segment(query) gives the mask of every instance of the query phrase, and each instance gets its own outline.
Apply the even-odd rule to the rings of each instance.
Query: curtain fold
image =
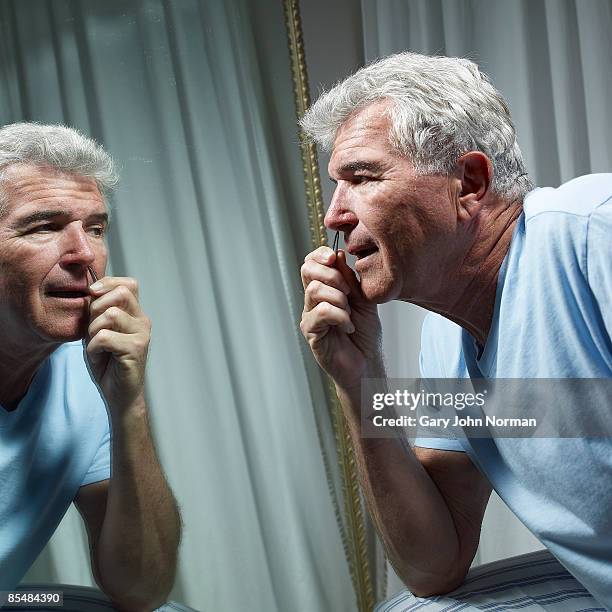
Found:
[[[408,50],[423,53],[466,57],[478,63],[509,102],[519,141],[529,170],[537,185],[554,187],[575,177],[592,172],[610,172],[612,168],[612,129],[607,110],[612,94],[612,79],[609,68],[612,55],[612,2],[604,0],[417,0],[361,0],[366,63],[394,52]],[[389,376],[418,377],[418,354],[420,343],[420,325],[425,312],[409,304],[392,303],[381,307]],[[480,547],[474,562],[481,563],[542,547],[540,543],[519,523],[495,495],[485,517]],[[402,586],[398,579],[390,578],[389,591],[398,590]]]
[[[102,142],[120,163],[122,180],[113,198],[109,244],[113,274],[137,277],[144,309],[154,322],[147,376],[147,395],[158,452],[181,508],[185,527],[174,599],[203,610],[353,610],[354,596],[317,434],[317,423],[323,422],[323,444],[333,444],[325,407],[323,383],[297,329],[302,303],[299,265],[310,247],[282,6],[272,0],[254,4],[245,0],[119,1],[20,0],[0,3],[0,72],[3,90],[0,111],[2,124],[20,120],[69,123]],[[27,579],[91,584],[84,532],[76,512],[71,510]]]

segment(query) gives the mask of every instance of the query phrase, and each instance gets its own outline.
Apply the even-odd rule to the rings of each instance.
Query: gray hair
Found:
[[[492,162],[494,170],[492,189],[497,195],[507,198],[521,198],[534,186],[526,171],[507,103],[474,62],[460,58],[429,56],[406,52],[389,56],[362,68],[321,95],[305,114],[300,123],[306,135],[329,151],[332,147],[338,129],[353,113],[375,102],[388,100],[392,103],[386,111],[390,119],[389,141],[391,146],[410,159],[419,174],[450,174],[462,154],[475,150],[484,153]]]
[[[0,128],[0,215],[7,205],[7,195],[5,189],[7,167],[14,164],[30,164],[52,167],[60,171],[69,172],[94,179],[103,196],[108,195],[118,181],[113,160],[99,144],[92,139],[85,136],[75,129],[61,125],[45,125],[35,122],[13,123]]]

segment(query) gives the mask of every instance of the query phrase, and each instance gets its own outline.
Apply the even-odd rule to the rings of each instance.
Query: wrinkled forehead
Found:
[[[336,132],[333,146],[335,147],[337,142],[346,137],[347,133],[353,133],[359,131],[377,131],[384,130],[386,135],[391,125],[391,115],[390,110],[393,103],[389,100],[378,100],[369,104],[357,108],[350,113],[338,128]]]
[[[365,155],[381,155],[394,154],[395,152],[389,141],[389,134],[391,126],[391,120],[388,112],[390,101],[382,100],[356,110],[341,124],[336,133],[329,164],[330,173],[335,169],[351,161],[355,158]]]
[[[69,207],[76,204],[85,205],[93,207],[107,209],[106,202],[95,180],[72,172],[63,171],[53,167],[27,163],[15,163],[0,169],[0,216],[7,216],[17,209],[27,205],[31,207],[59,204]]]

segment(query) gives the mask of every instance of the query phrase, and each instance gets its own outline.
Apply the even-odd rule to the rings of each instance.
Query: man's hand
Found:
[[[341,251],[336,255],[331,248],[323,246],[308,254],[301,269],[301,277],[305,292],[305,301],[300,328],[320,366],[328,373],[341,388],[350,389],[360,385],[361,379],[369,374],[368,365],[382,363],[381,348],[381,327],[376,305],[365,299],[354,271],[347,265],[345,252]]]
[[[123,277],[104,277],[91,286],[90,323],[88,330],[89,338],[86,343],[86,351],[93,375],[112,411],[120,411],[133,405],[144,396],[144,374],[151,331],[151,322],[143,312],[138,301],[138,287],[135,279]]]

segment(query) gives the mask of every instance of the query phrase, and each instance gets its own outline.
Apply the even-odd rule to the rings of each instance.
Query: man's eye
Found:
[[[354,175],[353,178],[353,182],[357,184],[365,183],[373,179],[372,178],[372,177],[365,175]]]
[[[91,235],[98,237],[103,237],[105,234],[105,227],[103,226],[91,226],[88,231]]]
[[[42,224],[29,229],[27,233],[43,233],[55,231],[59,229],[59,225],[52,223],[45,223],[47,224]]]

